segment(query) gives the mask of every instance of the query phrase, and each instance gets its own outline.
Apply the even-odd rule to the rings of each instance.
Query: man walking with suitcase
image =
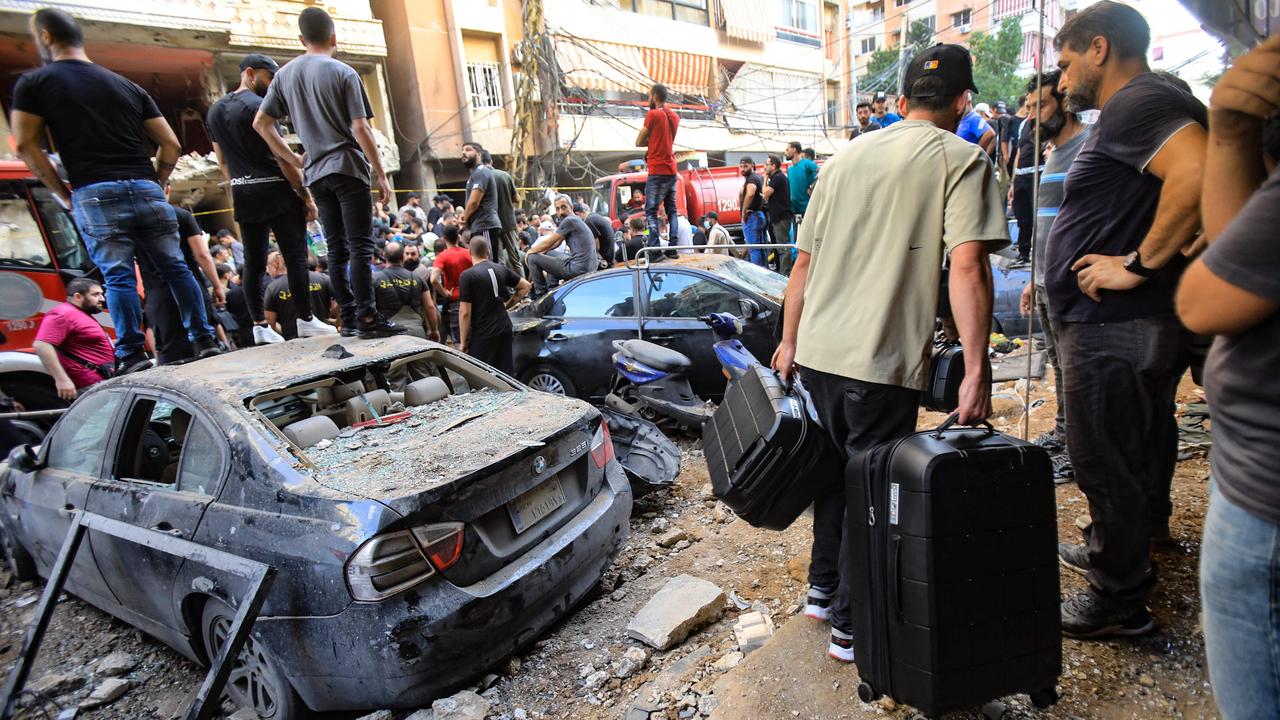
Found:
[[[959,423],[980,422],[990,414],[990,372],[986,351],[993,299],[988,253],[1008,244],[1008,232],[994,171],[982,150],[954,135],[966,109],[967,91],[975,90],[969,52],[958,45],[938,45],[917,55],[908,68],[899,105],[906,118],[841,150],[827,162],[798,234],[798,255],[787,287],[783,337],[771,363],[785,378],[798,364],[824,428],[846,458],[913,432],[926,379],[944,255],[950,257],[950,300],[964,350],[966,376],[960,392]],[[838,476],[814,503],[814,534],[806,615],[832,621],[830,656],[849,663],[854,660],[846,568],[844,479]],[[872,235],[858,230],[867,227],[884,229]]]
[[[1177,428],[1173,414],[1176,387],[1185,367],[1190,338],[1174,313],[1173,294],[1186,263],[1181,251],[1191,243],[1200,225],[1199,203],[1206,142],[1207,111],[1197,99],[1150,71],[1146,60],[1150,31],[1145,19],[1130,6],[1104,0],[1072,17],[1055,38],[1068,110],[1104,110],[1067,174],[1063,202],[1046,243],[1045,279],[1064,373],[1068,450],[1078,485],[1088,501],[1092,520],[1083,545],[1061,545],[1060,558],[1064,566],[1087,577],[1090,586],[1061,605],[1063,634],[1080,638],[1144,634],[1154,627],[1146,605],[1151,583],[1149,540],[1167,532],[1170,486],[1177,453]]]

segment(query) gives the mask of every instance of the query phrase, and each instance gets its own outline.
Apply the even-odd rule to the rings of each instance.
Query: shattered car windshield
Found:
[[[747,262],[732,260],[705,269],[768,298],[780,305],[784,296],[788,277]]]

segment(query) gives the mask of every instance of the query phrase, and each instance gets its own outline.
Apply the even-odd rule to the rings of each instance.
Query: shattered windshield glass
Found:
[[[787,282],[787,277],[769,270],[747,262],[736,260],[730,260],[705,269],[747,288],[779,304],[782,302]]]

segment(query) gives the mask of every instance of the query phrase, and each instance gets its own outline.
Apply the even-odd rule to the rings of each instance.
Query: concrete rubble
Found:
[[[113,702],[123,696],[133,684],[130,680],[118,678],[109,678],[100,683],[87,698],[79,704],[79,709],[84,710],[92,709]]]
[[[665,650],[684,640],[689,634],[706,624],[717,620],[723,612],[726,599],[724,591],[713,583],[688,575],[681,575],[668,581],[627,625],[627,635],[660,650]]]
[[[137,663],[137,658],[127,652],[113,652],[100,660],[97,664],[96,669],[97,674],[104,677],[113,677],[123,675],[133,670]]]
[[[469,690],[464,690],[446,698],[435,700],[432,704],[432,720],[484,720],[492,706],[490,700]]]
[[[734,636],[738,643],[739,649],[744,656],[763,646],[772,636],[774,632],[774,624],[767,613],[755,611],[742,614],[733,628]]]

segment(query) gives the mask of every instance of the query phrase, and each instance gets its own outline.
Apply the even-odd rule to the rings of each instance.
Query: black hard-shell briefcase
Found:
[[[1029,693],[1034,704],[1044,708],[1057,700],[1055,685],[1062,668],[1055,494],[1049,457],[1044,449],[985,428],[951,428],[955,415],[941,427],[886,443],[850,459],[847,476],[848,567],[855,654],[861,681],[858,696],[868,702],[884,694],[929,716],[979,706],[988,701],[1016,693]]]
[[[702,443],[714,494],[739,516],[753,526],[778,530],[787,528],[826,486],[841,481],[841,461],[818,422],[808,395],[798,377],[789,388],[770,368],[754,365],[727,389],[724,398],[703,430]]]

